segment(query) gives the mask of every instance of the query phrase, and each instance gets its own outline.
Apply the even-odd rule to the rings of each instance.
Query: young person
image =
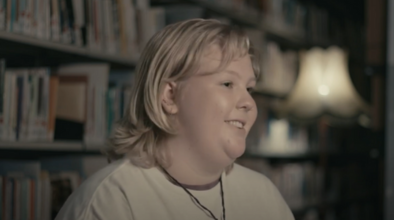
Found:
[[[132,95],[127,113],[119,124],[109,142],[113,153],[122,157],[93,175],[80,186],[69,198],[55,220],[159,220],[207,220],[211,219],[254,220],[294,220],[294,216],[278,191],[268,178],[263,175],[236,164],[235,160],[244,153],[246,137],[257,116],[256,105],[249,92],[254,88],[259,71],[258,65],[248,39],[242,31],[214,20],[192,19],[167,26],[151,39],[144,50],[137,66]]]

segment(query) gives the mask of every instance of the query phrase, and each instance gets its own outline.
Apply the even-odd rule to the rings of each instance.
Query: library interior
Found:
[[[124,114],[130,95],[135,68],[144,47],[152,36],[167,25],[193,18],[209,18],[241,27],[248,36],[259,56],[261,75],[252,94],[258,108],[258,116],[247,137],[245,153],[237,159],[237,163],[264,175],[273,182],[290,208],[296,220],[394,220],[394,0],[0,0],[0,220],[53,220],[66,200],[85,180],[109,163],[102,150],[108,137]]]

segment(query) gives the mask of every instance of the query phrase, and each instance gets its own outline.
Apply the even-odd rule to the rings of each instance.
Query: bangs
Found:
[[[227,35],[229,36],[219,36],[218,42],[219,48],[220,46],[222,56],[221,63],[218,68],[219,68],[218,71],[222,71],[224,69],[233,61],[248,55],[250,54],[250,43],[248,38],[243,32],[239,31],[240,32],[233,30]]]
[[[162,79],[164,81],[178,81],[180,82],[196,74],[208,75],[223,71],[230,63],[237,59],[247,56],[249,56],[251,60],[254,73],[257,80],[260,75],[260,61],[259,56],[255,51],[246,33],[240,28],[234,26],[224,25],[219,22],[213,21],[207,27],[203,24],[193,27],[189,27],[183,30],[184,37],[177,39],[169,36],[168,41],[172,42],[163,42],[166,44],[171,45],[171,52],[168,52],[167,56],[162,57],[162,62],[172,56],[172,59],[167,62],[166,69],[169,69],[170,74]],[[201,73],[202,59],[210,53],[213,47],[217,47],[221,54],[220,63],[218,67],[211,71]]]
[[[204,54],[214,46],[218,46],[221,53],[221,57],[220,64],[217,69],[213,70],[209,72],[201,73],[204,75],[208,75],[223,71],[229,64],[235,60],[242,58],[249,55],[251,59],[255,77],[257,78],[260,76],[260,72],[258,54],[256,54],[248,37],[245,33],[238,29],[230,28],[228,30],[224,30],[219,35],[213,36],[213,39],[206,39],[207,41],[206,46],[205,44]],[[199,59],[194,69],[198,69],[201,64],[201,59],[203,56],[203,54],[198,55]]]

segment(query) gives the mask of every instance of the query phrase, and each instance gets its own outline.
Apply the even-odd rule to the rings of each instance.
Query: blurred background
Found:
[[[394,66],[394,0],[0,0],[0,220],[34,219],[52,220],[68,196],[89,176],[108,163],[100,151],[115,122],[122,116],[128,99],[135,66],[141,51],[151,36],[168,24],[191,18],[212,18],[243,27],[260,55],[262,74],[253,93],[260,113],[247,139],[247,151],[237,162],[265,175],[273,181],[291,208],[297,220],[394,220],[394,214]]]

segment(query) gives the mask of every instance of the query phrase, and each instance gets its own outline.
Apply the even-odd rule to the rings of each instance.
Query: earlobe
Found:
[[[171,114],[175,114],[179,111],[178,110],[175,99],[176,85],[176,83],[174,82],[169,82],[165,84],[162,95],[161,102],[163,108],[166,113]]]

